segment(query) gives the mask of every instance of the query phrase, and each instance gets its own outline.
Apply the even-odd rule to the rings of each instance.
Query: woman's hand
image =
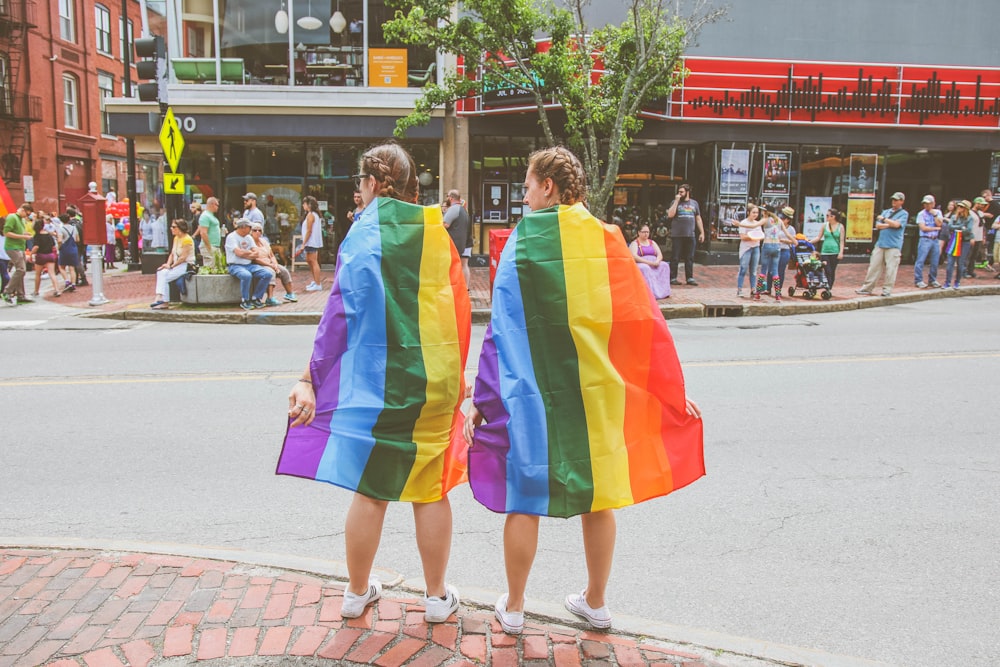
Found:
[[[686,397],[685,399],[686,405],[686,410],[687,414],[696,418],[696,419],[700,419],[702,415],[701,411],[698,405],[690,398]]]
[[[313,421],[315,406],[315,396],[312,384],[300,381],[295,384],[289,395],[289,405],[288,416],[293,420],[290,426],[295,427],[301,425],[308,425]]]
[[[843,260],[844,256],[844,254],[842,250],[838,255],[838,260]]]
[[[473,405],[466,416],[463,428],[463,435],[466,441],[470,445],[473,443],[474,431],[483,421],[483,417],[477,408]]]

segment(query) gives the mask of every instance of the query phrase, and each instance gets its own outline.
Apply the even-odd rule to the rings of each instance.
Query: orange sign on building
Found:
[[[408,79],[408,57],[406,48],[369,48],[369,87],[407,87]]]

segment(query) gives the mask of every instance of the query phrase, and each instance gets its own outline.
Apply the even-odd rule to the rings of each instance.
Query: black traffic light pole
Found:
[[[136,168],[135,141],[133,137],[126,137],[127,161],[127,194],[129,201],[129,216],[130,232],[128,237],[130,260],[128,267],[129,271],[139,270],[141,266],[139,258],[139,231],[140,227],[137,212],[136,180],[135,176]],[[122,41],[127,47],[123,49],[125,97],[130,98],[132,94],[131,71],[131,51],[132,47],[128,42],[127,34],[128,24],[128,0],[122,0],[122,29],[127,33]]]

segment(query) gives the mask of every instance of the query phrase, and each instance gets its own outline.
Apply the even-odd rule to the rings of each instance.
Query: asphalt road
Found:
[[[1000,298],[980,296],[808,317],[671,321],[689,390],[705,411],[707,477],[673,495],[618,512],[619,534],[609,602],[613,611],[683,626],[903,665],[995,665],[1000,663],[1000,530],[1000,451],[994,437],[1000,426],[993,389],[1000,370]],[[287,391],[308,359],[314,328],[84,321],[33,308],[0,310],[0,388],[4,404],[0,462],[0,540],[40,538],[120,539],[200,545],[344,560],[342,529],[350,494],[325,484],[272,475],[284,428]],[[455,528],[449,578],[460,588],[504,589],[501,546],[502,517],[483,509],[464,486],[452,494]],[[578,520],[543,520],[540,549],[529,587],[530,598],[553,603],[585,585]],[[408,507],[391,507],[376,565],[416,578],[420,572]],[[474,351],[484,333],[476,327]]]

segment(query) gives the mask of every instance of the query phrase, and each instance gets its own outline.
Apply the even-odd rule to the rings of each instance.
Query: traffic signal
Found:
[[[165,43],[163,37],[155,35],[134,40],[134,47],[137,60],[136,67],[138,79],[151,81],[137,84],[139,101],[167,103],[167,84],[168,78]]]

